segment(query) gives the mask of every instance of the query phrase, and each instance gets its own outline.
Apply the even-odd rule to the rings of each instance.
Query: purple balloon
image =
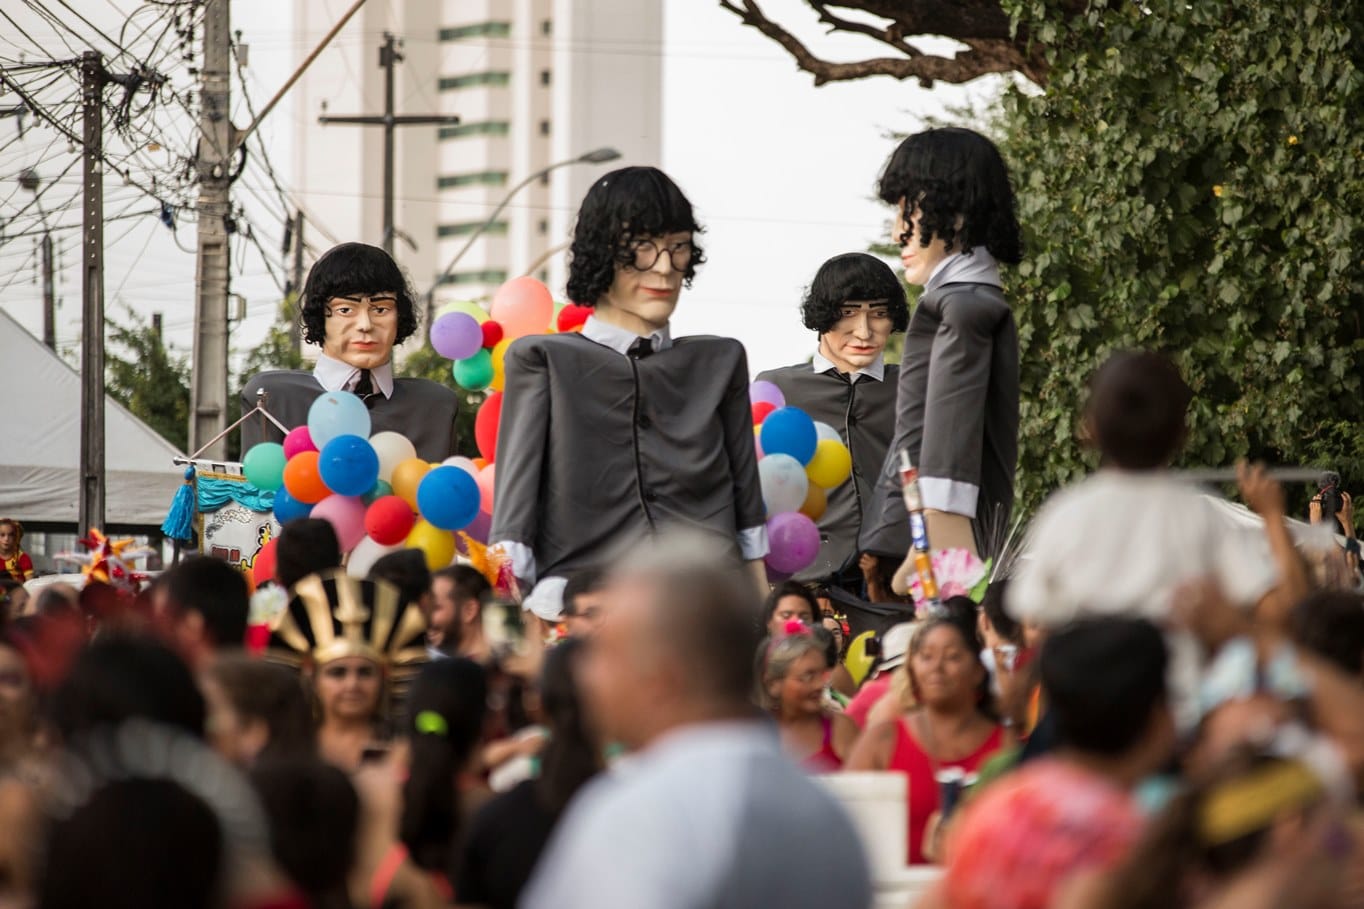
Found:
[[[442,356],[454,360],[461,360],[474,356],[483,346],[483,337],[482,328],[474,317],[464,312],[449,312],[442,315],[433,322],[430,331],[430,342],[434,350]]]
[[[765,560],[768,567],[783,574],[795,574],[814,562],[820,547],[820,534],[817,525],[807,516],[798,512],[785,512],[774,516],[767,522],[770,550]]]
[[[342,552],[348,552],[363,540],[366,534],[364,523],[366,507],[359,497],[332,495],[324,499],[313,507],[310,517],[324,519],[331,523],[336,533]]]
[[[783,393],[775,383],[765,380],[759,380],[752,383],[750,387],[750,402],[754,404],[766,402],[777,408],[785,407],[786,403]]]
[[[486,544],[491,524],[492,516],[480,510],[479,514],[468,526],[463,529],[464,533],[477,542]],[[467,556],[463,540],[456,536],[457,548],[461,553]]]

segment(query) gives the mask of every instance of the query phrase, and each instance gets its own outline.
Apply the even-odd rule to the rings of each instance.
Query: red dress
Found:
[[[959,768],[967,773],[974,773],[1003,743],[1003,728],[996,725],[988,738],[975,752],[959,760],[934,762],[924,751],[909,729],[907,721],[902,718],[897,721],[895,748],[887,769],[903,772],[908,775],[908,860],[910,864],[925,864],[922,845],[924,831],[929,818],[939,807],[939,791],[934,771],[950,767]]]
[[[820,749],[801,760],[801,764],[806,770],[812,773],[832,773],[842,768],[843,760],[838,755],[833,745],[833,723],[831,717],[826,714],[821,716],[823,735]]]

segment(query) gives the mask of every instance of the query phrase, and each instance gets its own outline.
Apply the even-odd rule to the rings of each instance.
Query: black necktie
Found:
[[[370,406],[369,399],[373,396],[374,392],[371,371],[367,369],[361,369],[360,376],[353,393],[365,401],[367,407]]]
[[[639,337],[628,350],[628,355],[633,359],[643,359],[650,356],[654,353],[652,338],[648,337]]]

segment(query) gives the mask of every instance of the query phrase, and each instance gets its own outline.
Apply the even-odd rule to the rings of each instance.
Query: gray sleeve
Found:
[[[504,394],[496,454],[494,515],[489,537],[490,542],[517,542],[533,546],[539,527],[539,494],[546,453],[550,420],[550,378],[543,348],[529,338],[512,343],[506,354]]]
[[[746,354],[739,342],[733,342],[738,351],[724,400],[723,422],[725,439],[734,485],[736,532],[765,525],[766,513],[761,492],[753,430],[752,410],[749,398],[749,388]]]
[[[991,377],[993,333],[1000,316],[1007,314],[1007,307],[969,293],[960,293],[943,302],[942,319],[932,344],[923,416],[923,439],[919,459],[920,485],[925,507],[975,518],[981,484],[985,411]]]

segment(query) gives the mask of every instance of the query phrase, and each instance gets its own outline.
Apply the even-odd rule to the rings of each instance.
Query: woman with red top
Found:
[[[824,693],[830,672],[825,641],[806,630],[768,641],[764,646],[762,665],[762,694],[778,725],[783,746],[788,755],[814,773],[828,773],[840,769],[857,735],[857,728],[848,718],[826,707]]]
[[[897,673],[890,696],[899,698],[904,711],[896,720],[871,727],[858,741],[845,767],[849,770],[895,770],[908,774],[908,863],[924,864],[925,829],[940,807],[938,773],[953,767],[969,777],[1006,742],[1004,730],[991,714],[987,673],[979,658],[981,647],[973,622],[938,615],[921,621],[911,642],[907,662]]]
[[[0,577],[7,577],[22,583],[34,578],[34,567],[31,559],[20,547],[23,535],[22,525],[16,520],[9,518],[0,518]]]

